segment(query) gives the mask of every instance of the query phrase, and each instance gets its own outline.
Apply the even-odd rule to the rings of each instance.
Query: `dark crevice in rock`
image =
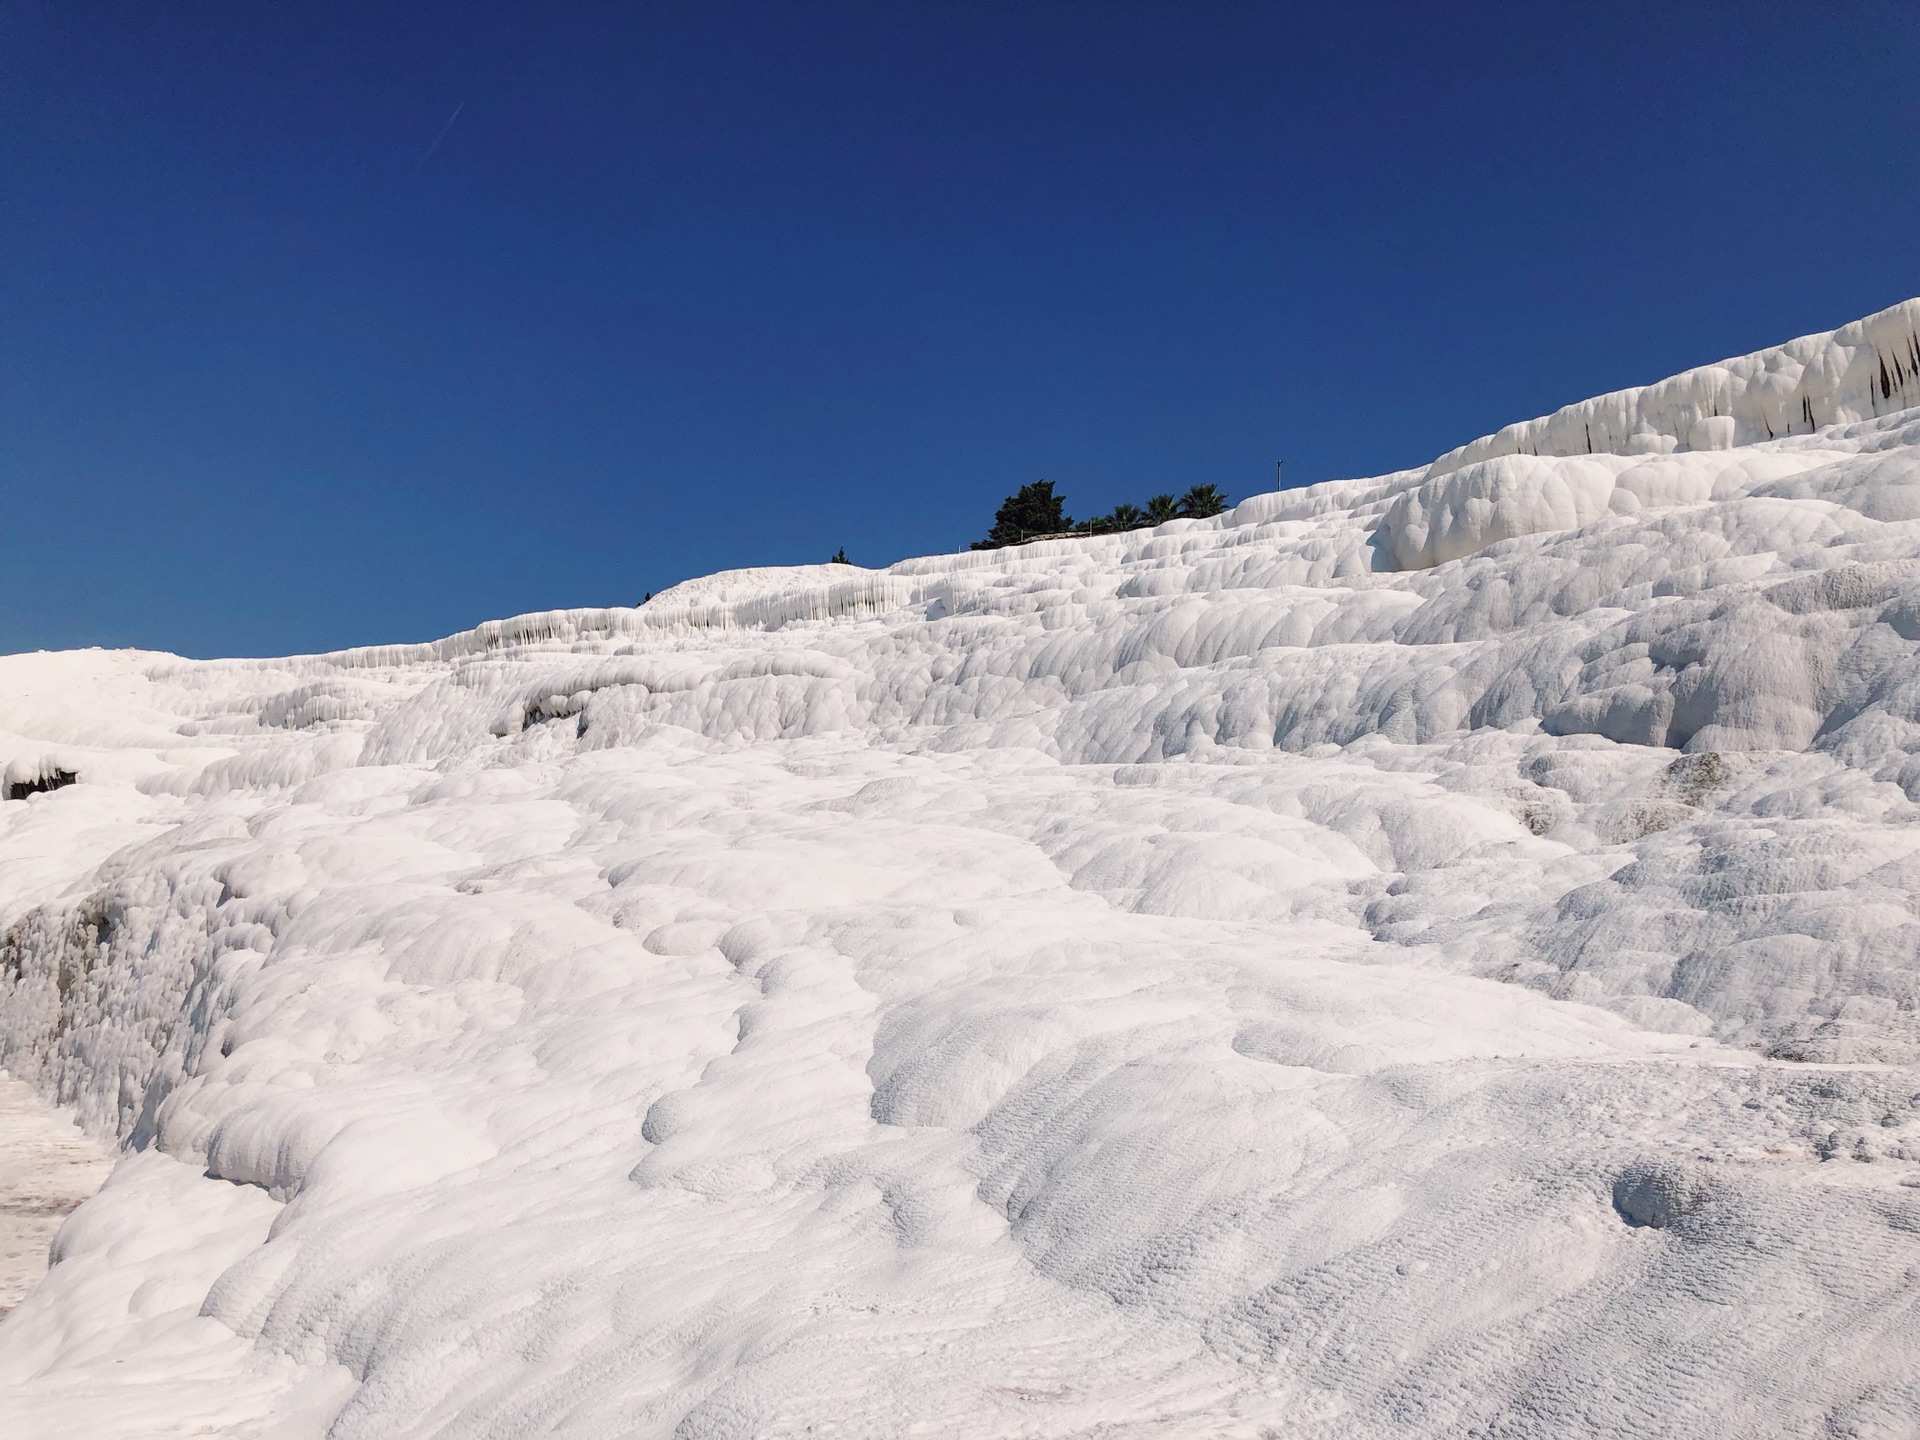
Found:
[[[24,800],[33,794],[47,792],[75,784],[79,777],[75,772],[56,768],[29,780],[18,780],[7,783],[6,798],[10,801]]]

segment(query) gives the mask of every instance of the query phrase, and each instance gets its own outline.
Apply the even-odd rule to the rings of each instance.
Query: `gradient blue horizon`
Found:
[[[839,546],[864,565],[964,546],[1017,484],[1052,478],[1078,515],[1207,481],[1239,498],[1269,487],[1280,456],[1290,484],[1393,470],[1554,406],[1841,323],[1920,291],[1920,130],[1905,119],[1920,50],[1920,11],[1892,0],[1651,5],[755,5],[153,8],[14,4],[0,14],[0,650],[129,644],[195,655],[291,653],[432,637],[524,610],[617,603],[718,568],[823,560]]]

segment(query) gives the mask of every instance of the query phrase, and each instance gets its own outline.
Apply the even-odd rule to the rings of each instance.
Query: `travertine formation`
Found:
[[[1912,301],[1852,326],[1517,425],[1413,472],[1255,497],[1218,519],[851,571],[842,565],[736,572],[677,587],[639,609],[526,615],[432,644],[243,663],[99,652],[0,659],[0,758],[28,798],[0,804],[0,1062],[131,1153],[61,1233],[51,1276],[0,1329],[0,1386],[45,1433],[397,1436],[1910,1436],[1920,1387],[1920,350]]]

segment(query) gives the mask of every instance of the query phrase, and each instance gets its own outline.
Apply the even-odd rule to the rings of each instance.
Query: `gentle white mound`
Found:
[[[80,778],[0,806],[0,1062],[129,1152],[59,1234],[51,1275],[0,1327],[0,1433],[375,1436],[1913,1436],[1920,1391],[1920,417],[1912,302],[1851,326],[1512,427],[1419,470],[1256,497],[1216,520],[899,564],[733,572],[674,588],[640,608],[522,615],[435,643],[244,663],[96,652],[0,658],[0,756],[10,786]]]

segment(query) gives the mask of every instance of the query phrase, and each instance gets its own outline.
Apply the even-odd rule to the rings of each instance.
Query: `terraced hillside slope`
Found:
[[[52,1274],[0,1327],[0,1426],[18,1434],[394,1437],[1916,1435],[1920,1383],[1920,300],[1843,328],[1511,427],[1415,471],[1256,497],[1217,519],[850,571],[841,566],[731,572],[679,586],[639,609],[522,615],[435,643],[256,662],[102,651],[0,659],[0,871],[0,1063],[125,1150],[109,1181],[60,1231]]]

